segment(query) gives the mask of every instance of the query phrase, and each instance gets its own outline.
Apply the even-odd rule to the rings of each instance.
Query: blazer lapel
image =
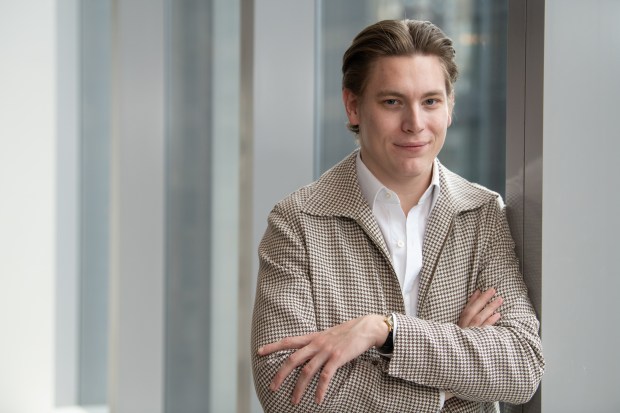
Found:
[[[423,253],[423,264],[420,274],[420,289],[418,295],[418,317],[426,318],[426,298],[433,283],[437,268],[446,244],[453,231],[457,217],[460,213],[478,208],[491,199],[500,195],[486,190],[484,192],[472,190],[476,185],[451,172],[438,162],[440,179],[440,195],[431,213],[424,238]]]
[[[458,212],[449,193],[443,174],[440,167],[440,194],[434,207],[431,213],[425,234],[423,246],[423,264],[420,273],[420,285],[418,295],[418,305],[417,311],[418,317],[425,318],[424,311],[426,297],[431,285],[444,246],[451,232],[455,217]]]
[[[418,292],[418,316],[424,318],[424,308],[426,300],[426,296],[433,280],[441,254],[452,229],[456,212],[449,198],[444,195],[443,185],[441,185],[440,195],[430,217],[424,238],[424,244],[422,247],[422,269],[420,272],[420,289]]]

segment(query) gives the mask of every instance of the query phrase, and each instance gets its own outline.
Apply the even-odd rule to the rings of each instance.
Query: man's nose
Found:
[[[424,128],[424,124],[423,115],[420,110],[417,106],[410,106],[405,110],[403,114],[402,125],[402,129],[405,133],[414,134],[421,132]]]

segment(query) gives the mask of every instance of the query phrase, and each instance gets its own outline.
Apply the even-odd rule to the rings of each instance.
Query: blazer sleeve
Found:
[[[501,200],[496,200],[487,205],[479,233],[482,239],[472,240],[483,246],[475,282],[477,288],[495,287],[504,302],[500,308],[501,319],[496,325],[489,327],[460,329],[456,324],[435,322],[402,315],[397,316],[398,327],[394,353],[388,367],[389,375],[451,392],[461,399],[476,401],[500,401],[516,404],[525,403],[533,396],[540,382],[544,368],[538,320],[527,294],[527,289],[520,273],[512,239]],[[430,288],[447,288],[438,285]]]
[[[300,227],[294,223],[290,213],[276,206],[268,218],[268,227],[259,247],[259,258],[260,264],[252,324],[251,354],[255,388],[265,412],[375,412],[437,412],[439,408],[439,390],[386,374],[387,361],[372,349],[338,369],[330,383],[326,397],[320,406],[313,401],[319,377],[314,378],[305,393],[299,406],[293,406],[290,401],[300,368],[296,369],[284,382],[278,392],[269,391],[269,384],[282,364],[293,351],[280,352],[265,356],[257,356],[257,349],[261,346],[289,336],[297,336],[317,331],[312,286],[307,272],[308,264],[308,255],[302,240]]]

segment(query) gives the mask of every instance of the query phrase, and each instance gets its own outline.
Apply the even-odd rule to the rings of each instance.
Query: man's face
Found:
[[[367,84],[362,96],[357,96],[347,89],[343,90],[343,98],[349,122],[354,125],[359,125],[359,138],[362,160],[372,173],[385,185],[394,190],[415,184],[426,185],[430,182],[433,161],[443,146],[447,130],[451,123],[452,96],[447,95],[444,73],[439,58],[435,56],[415,55],[411,56],[384,57],[376,60],[369,70]]]

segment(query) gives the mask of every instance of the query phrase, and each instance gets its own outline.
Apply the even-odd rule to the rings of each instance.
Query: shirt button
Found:
[[[400,240],[397,242],[397,246],[400,248],[403,248],[405,244],[404,245],[404,241]]]
[[[392,195],[390,192],[386,192],[385,194],[385,198],[388,199],[389,199],[393,196]]]

